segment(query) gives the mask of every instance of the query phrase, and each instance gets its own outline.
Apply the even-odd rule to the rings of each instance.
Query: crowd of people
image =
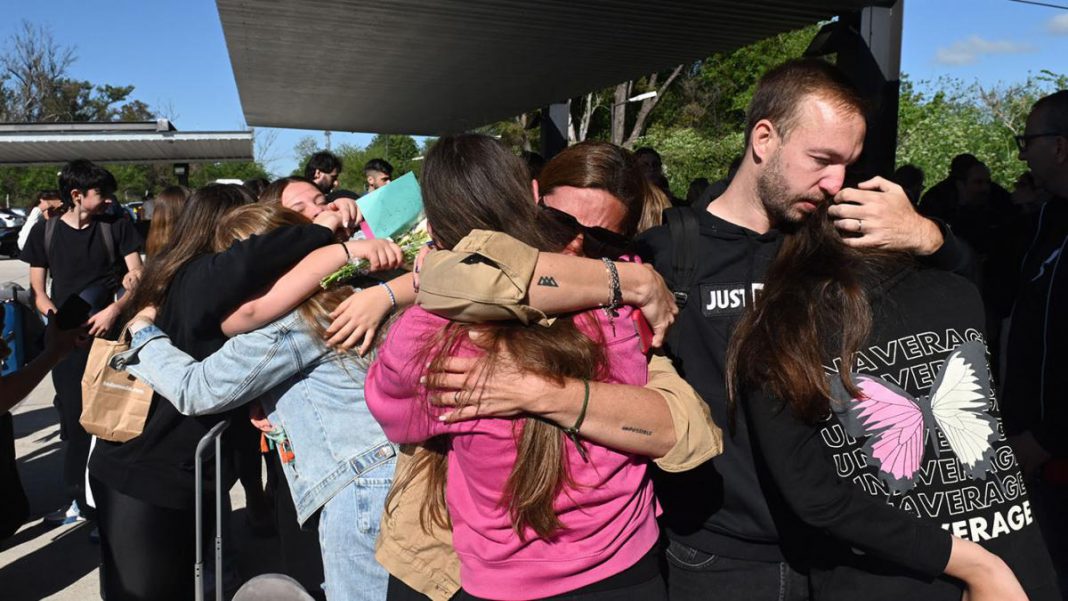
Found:
[[[23,248],[37,311],[49,321],[43,353],[1,384],[6,411],[51,369],[65,447],[63,483],[72,501],[49,520],[92,519],[99,529],[101,596],[109,601],[193,599],[196,528],[212,532],[214,516],[196,517],[193,456],[200,438],[225,419],[223,488],[242,482],[254,532],[277,535],[283,576],[250,580],[234,599],[502,600],[885,599],[1056,600],[1068,589],[1065,510],[1068,492],[1064,371],[1067,277],[1057,266],[1068,238],[1068,90],[1037,101],[1017,145],[1030,170],[1011,194],[992,183],[989,169],[972,154],[955,158],[948,179],[923,193],[923,173],[912,167],[846,187],[846,171],[863,153],[866,103],[837,67],[807,58],[773,68],[761,78],[749,107],[744,152],[723,181],[694,183],[684,200],[672,195],[657,151],[583,141],[550,158],[516,155],[492,137],[471,133],[440,138],[426,153],[420,181],[429,242],[413,261],[395,241],[365,236],[357,194],[337,187],[343,163],[327,151],[311,156],[302,177],[164,190],[154,200],[146,243],[128,221],[102,216],[117,186],[108,170],[80,159],[63,167],[57,192],[44,194]],[[112,362],[156,391],[142,433],[126,443],[92,439],[79,424],[88,337],[114,337],[122,331],[130,347]],[[74,295],[90,306],[82,326],[62,329],[56,316]],[[368,192],[391,183],[393,166],[377,158],[363,168]],[[337,285],[322,287],[323,278],[356,261],[367,268]],[[232,594],[241,584],[230,546],[221,578]],[[231,527],[228,494],[222,529]]]

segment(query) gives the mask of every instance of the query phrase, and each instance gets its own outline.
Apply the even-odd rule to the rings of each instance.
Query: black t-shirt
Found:
[[[53,280],[50,297],[56,306],[61,306],[68,296],[89,291],[94,312],[109,304],[121,283],[116,274],[116,267],[127,255],[138,252],[142,245],[142,240],[130,221],[125,219],[109,220],[115,251],[115,264],[110,262],[101,231],[101,218],[94,217],[86,228],[76,229],[57,217],[51,245],[51,254],[45,247],[45,230],[47,221],[42,219],[32,229],[19,258],[33,267],[47,268]]]
[[[986,358],[983,305],[975,288],[962,278],[943,272],[908,268],[889,280],[873,304],[873,331],[850,374],[865,396],[852,399],[838,380],[836,361],[827,367],[835,400],[830,417],[818,425],[807,424],[779,401],[756,393],[742,402],[760,466],[785,503],[784,515],[800,523],[779,528],[783,537],[802,537],[798,545],[807,545],[815,597],[822,599],[959,600],[962,592],[958,583],[941,575],[950,555],[951,534],[979,543],[1005,560],[1033,600],[1059,600],[1053,569],[1039,531],[1016,459],[1004,436]]]
[[[226,340],[220,324],[229,313],[252,295],[265,288],[311,251],[333,241],[328,229],[315,225],[281,227],[266,234],[235,243],[225,252],[196,257],[180,269],[172,281],[156,322],[178,348],[200,361],[223,346]],[[241,408],[226,414],[191,418],[178,413],[171,403],[157,394],[154,398],[142,435],[125,443],[99,441],[91,458],[89,468],[93,476],[123,493],[159,506],[183,509],[192,508],[194,497],[194,454],[198,442],[213,425],[226,418],[247,419],[247,409]],[[211,478],[211,462],[206,462],[204,480]]]

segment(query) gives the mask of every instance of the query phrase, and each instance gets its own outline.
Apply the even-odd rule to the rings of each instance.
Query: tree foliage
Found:
[[[961,153],[971,153],[988,165],[993,179],[1008,188],[1027,167],[1019,159],[1013,136],[1022,132],[1031,107],[1037,99],[1055,90],[1068,88],[1068,78],[1047,71],[1016,84],[985,87],[977,82],[969,84],[955,78],[942,78],[934,82],[925,82],[915,85],[906,78],[902,83],[900,101],[897,165],[914,164],[925,171],[928,185],[946,177],[952,157]]]
[[[657,103],[646,111],[643,134],[635,138],[623,136],[619,120],[612,132],[612,111],[626,110],[626,124],[635,121],[641,108],[619,105],[619,99],[650,89],[650,77],[591,92],[572,100],[570,142],[588,139],[626,141],[629,147],[651,146],[661,153],[673,194],[684,197],[691,180],[700,176],[713,180],[723,177],[731,161],[742,152],[747,108],[761,74],[784,61],[801,56],[821,27],[816,24],[683,65],[673,84],[659,94]],[[900,100],[897,164],[913,163],[927,172],[929,185],[946,176],[952,156],[967,151],[989,164],[995,180],[1007,186],[1027,167],[1019,161],[1012,136],[1021,132],[1033,101],[1051,91],[1068,87],[1068,77],[1044,71],[1016,84],[989,87],[950,78],[916,84],[903,76]],[[518,151],[539,148],[535,112],[485,127]],[[670,70],[656,75],[662,82],[671,74]]]

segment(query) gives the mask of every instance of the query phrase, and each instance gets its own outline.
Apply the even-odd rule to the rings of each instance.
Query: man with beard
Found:
[[[329,194],[338,186],[338,182],[343,166],[341,159],[329,151],[321,151],[313,154],[309,159],[304,170],[304,177],[311,182],[325,195]]]
[[[690,471],[658,477],[657,492],[664,509],[662,523],[670,539],[667,551],[669,596],[674,600],[704,599],[710,596],[755,600],[807,599],[809,588],[800,557],[782,545],[770,505],[759,479],[743,415],[728,412],[725,376],[727,343],[740,316],[759,296],[765,274],[786,235],[822,205],[834,201],[828,213],[853,246],[906,250],[958,271],[968,259],[956,243],[945,243],[940,226],[916,213],[902,188],[879,177],[850,188],[843,188],[847,167],[860,157],[866,129],[862,98],[839,70],[820,60],[797,60],[771,70],[761,79],[749,109],[745,154],[735,177],[721,196],[697,214],[696,266],[667,348],[679,372],[709,404],[714,419],[726,432],[723,454]],[[491,319],[492,312],[482,313],[457,301],[496,299],[498,305],[515,305],[517,298],[540,310],[569,310],[605,304],[605,299],[648,299],[651,294],[605,276],[605,265],[585,259],[543,254],[530,274],[516,272],[515,266],[534,263],[501,251],[496,240],[486,245],[485,261],[456,261],[443,251],[429,254],[421,270],[422,287],[418,301],[424,308],[452,318]],[[665,278],[673,275],[678,233],[663,225],[644,234],[641,252]],[[485,269],[486,261],[498,262],[507,278],[473,277],[472,272]],[[480,396],[479,412],[493,412],[494,400]]]

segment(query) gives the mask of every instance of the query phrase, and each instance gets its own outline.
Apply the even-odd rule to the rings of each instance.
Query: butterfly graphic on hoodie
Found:
[[[883,379],[863,374],[851,373],[850,378],[863,394],[855,399],[847,392],[837,376],[831,376],[835,411],[848,434],[856,439],[866,439],[862,449],[869,461],[878,468],[880,477],[894,493],[910,490],[915,485],[915,476],[923,464],[929,443],[937,450],[937,442],[931,441],[931,433],[936,429],[942,433],[952,452],[970,478],[983,480],[992,469],[993,443],[999,436],[997,422],[988,410],[992,398],[984,345],[975,340],[960,345],[947,357],[927,395],[917,398]]]

